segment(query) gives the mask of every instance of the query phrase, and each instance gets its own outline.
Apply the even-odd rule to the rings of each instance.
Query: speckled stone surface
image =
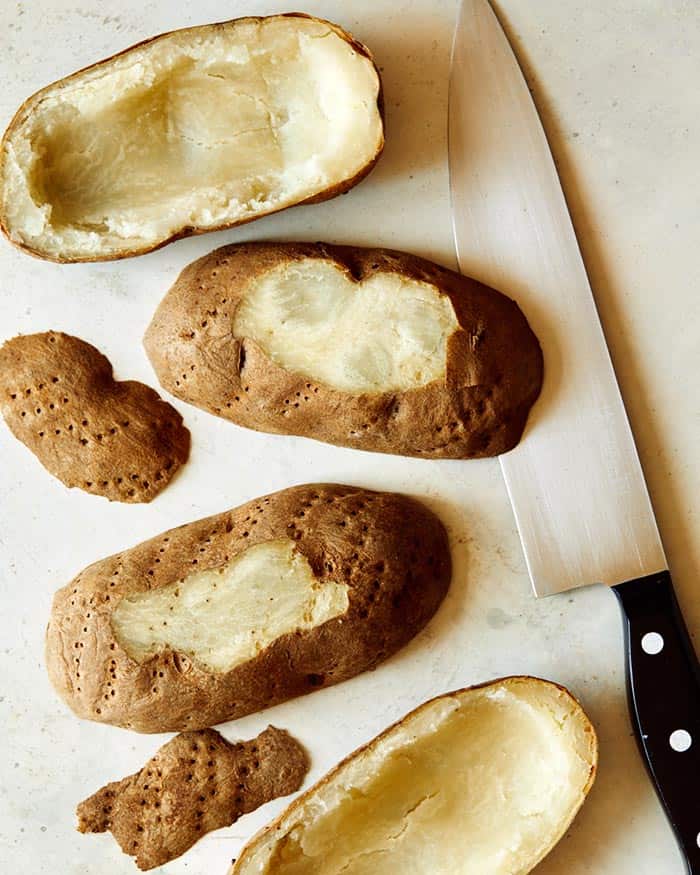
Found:
[[[542,601],[533,599],[497,462],[435,462],[375,456],[294,439],[251,433],[177,402],[193,437],[191,462],[151,506],[118,505],[63,487],[0,425],[0,678],[0,714],[5,748],[0,764],[0,856],[3,872],[73,875],[129,875],[135,868],[107,836],[80,836],[75,830],[74,806],[95,787],[138,769],[167,737],[147,737],[76,720],[51,692],[42,664],[43,634],[53,591],[88,563],[174,525],[234,506],[255,495],[307,480],[330,480],[409,492],[427,501],[449,524],[456,566],[452,592],[427,630],[374,673],[221,728],[228,740],[256,734],[270,722],[288,728],[309,748],[313,761],[311,779],[426,697],[507,673],[536,673],[568,685],[582,700],[600,731],[600,778],[570,833],[536,872],[542,875],[681,875],[684,867],[636,752],[627,722],[620,619],[612,593],[595,587]],[[500,0],[516,46],[520,50],[554,147],[631,417],[691,633],[700,633],[699,400],[696,377],[700,363],[700,259],[697,248],[700,177],[700,73],[700,8],[694,0],[649,0],[643,4],[611,0]],[[54,327],[83,337],[108,354],[118,378],[155,382],[139,340],[160,297],[185,263],[228,241],[280,237],[405,248],[453,267],[445,143],[448,60],[456,3],[434,0],[308,1],[304,10],[338,20],[371,46],[384,73],[388,131],[386,154],[369,180],[339,200],[286,212],[239,229],[179,242],[156,253],[122,263],[63,267],[33,260],[0,241],[0,338]],[[37,3],[4,2],[0,38],[0,122],[4,126],[24,98],[50,81],[160,31],[234,15],[287,10],[280,0],[176,4],[158,0],[125,0],[108,7],[93,0],[47,0]],[[170,875],[223,872],[244,841],[285,804],[278,799],[228,829],[208,835],[183,858],[154,871]]]

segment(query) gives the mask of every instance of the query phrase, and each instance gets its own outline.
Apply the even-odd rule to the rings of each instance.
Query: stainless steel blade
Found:
[[[520,68],[498,20],[487,0],[463,0],[453,46],[449,112],[449,159],[454,235],[461,270],[517,299],[541,341],[545,357],[545,387],[532,413],[524,439],[516,449],[500,458],[535,593],[541,596],[596,582],[612,585],[661,570],[667,565],[640,464],[569,213],[542,125]]]

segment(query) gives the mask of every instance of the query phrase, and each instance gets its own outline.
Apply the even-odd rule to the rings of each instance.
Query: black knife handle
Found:
[[[633,726],[646,764],[686,859],[690,875],[700,875],[700,667],[675,596],[670,573],[662,572],[613,586],[625,616],[628,693]]]

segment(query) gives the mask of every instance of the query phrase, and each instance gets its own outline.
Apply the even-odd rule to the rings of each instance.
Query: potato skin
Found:
[[[320,203],[345,193],[362,181],[372,170],[383,153],[385,141],[383,136],[376,153],[371,160],[352,177],[330,186],[326,190],[290,205],[271,209],[236,221],[205,228],[185,227],[166,239],[135,251],[127,248],[117,253],[87,255],[79,258],[65,257],[40,250],[12,237],[4,207],[0,199],[0,231],[19,250],[39,259],[61,264],[97,262],[119,260],[155,251],[177,240],[192,236],[224,230],[248,223],[267,215],[297,206]],[[49,92],[59,90],[66,84],[84,72],[106,66],[115,59],[131,51],[179,31],[175,30],[162,33],[139,42],[102,60],[82,68],[67,76],[42,88],[24,101],[14,115],[0,142],[0,180],[4,175],[4,161],[7,145],[16,129]],[[377,108],[384,127],[385,121],[383,87],[380,72],[369,49],[350,33],[331,21],[301,12],[290,12],[269,16],[249,16],[181,30],[193,30],[203,28],[217,28],[237,22],[261,21],[265,18],[302,18],[320,22],[331,29],[357,52],[367,58],[372,64],[376,73],[379,85]]]
[[[398,494],[373,492],[349,486],[314,484],[294,487],[252,501],[233,510],[176,528],[126,551],[91,565],[55,595],[46,641],[46,658],[49,675],[58,693],[78,716],[146,732],[178,731],[203,728],[254,712],[310,691],[345,680],[375,666],[409,641],[433,616],[449,587],[451,564],[447,535],[440,521],[418,501]],[[281,636],[256,657],[226,672],[212,673],[183,654],[164,650],[139,665],[122,650],[112,631],[110,618],[121,598],[180,580],[188,573],[220,566],[250,546],[281,538],[291,538],[322,582],[337,580],[349,585],[347,613],[310,630]]]
[[[70,488],[77,487],[89,493],[126,503],[149,502],[158,495],[187,460],[190,448],[190,436],[179,413],[150,387],[136,381],[115,381],[110,361],[94,347],[82,339],[60,332],[50,331],[29,335],[21,335],[7,341],[0,349],[0,412],[15,437],[27,446],[49,472]]]
[[[512,300],[477,281],[405,252],[315,243],[277,243],[257,242],[222,247],[186,267],[159,306],[144,338],[145,348],[162,386],[179,398],[240,425],[261,431],[310,437],[328,443],[365,450],[425,458],[475,458],[498,455],[512,449],[520,440],[530,408],[539,395],[543,377],[542,351],[522,312]],[[309,257],[334,262],[358,282],[382,271],[433,285],[450,298],[460,327],[448,340],[446,378],[406,392],[348,394],[276,365],[253,340],[235,337],[231,330],[237,309],[250,282],[276,266]]]
[[[78,830],[82,833],[98,833],[110,831],[124,853],[133,856],[139,869],[146,870],[161,866],[183,854],[209,831],[232,825],[241,817],[274,798],[297,792],[309,768],[308,755],[296,739],[285,731],[271,726],[251,740],[230,743],[216,731],[211,729],[182,733],[169,740],[138,772],[104,786],[77,806]]]

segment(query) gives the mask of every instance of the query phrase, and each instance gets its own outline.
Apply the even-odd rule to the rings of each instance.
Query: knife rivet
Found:
[[[644,635],[641,640],[641,645],[644,652],[650,655],[657,655],[663,650],[664,644],[664,639],[659,633],[653,632],[649,632]]]
[[[692,736],[686,730],[680,729],[674,731],[669,738],[669,742],[672,749],[677,752],[685,752],[692,746]]]

